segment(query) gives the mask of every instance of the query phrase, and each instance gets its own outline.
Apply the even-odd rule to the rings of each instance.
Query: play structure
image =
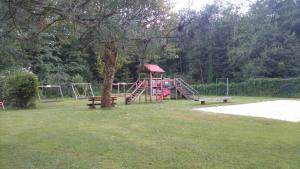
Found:
[[[148,102],[158,102],[156,103],[162,102],[165,98],[169,96],[173,99],[181,99],[179,98],[191,99],[193,100],[199,94],[196,90],[183,80],[179,78],[169,79],[171,78],[164,78],[165,71],[156,64],[144,64],[139,70],[139,79],[133,84],[129,90],[125,92],[125,104],[129,104],[135,101],[137,98],[141,99],[142,94],[145,94],[145,101]]]
[[[79,99],[85,99],[89,97],[94,97],[94,93],[92,87],[90,83],[71,83],[72,90],[75,98],[76,100]]]
[[[38,97],[40,102],[41,102],[58,101],[63,100],[64,96],[63,95],[62,89],[60,85],[45,85],[43,86],[39,86],[39,88]]]
[[[145,64],[140,68],[139,73],[139,78],[125,93],[125,104],[129,104],[133,102],[138,98],[144,93],[145,93],[145,101],[148,102],[153,102],[155,98],[156,103],[157,102],[161,102],[163,99],[163,85],[162,87],[163,74],[166,72],[157,65],[151,64]]]
[[[156,64],[144,64],[139,70],[139,78],[125,93],[125,104],[129,104],[133,102],[138,98],[141,100],[141,96],[144,94],[145,98],[145,102],[150,102],[148,103],[156,102],[158,103],[163,101],[166,98],[170,96],[171,99],[185,99],[197,101],[201,102],[201,104],[205,104],[207,102],[226,102],[230,99],[228,91],[228,78],[227,81],[227,95],[223,97],[201,97],[198,91],[196,90],[189,84],[180,78],[168,78],[164,77],[165,71]]]
[[[171,99],[186,99],[193,100],[199,97],[199,94],[197,90],[196,90],[189,84],[182,79],[180,78],[173,78],[175,79],[170,79],[171,85],[172,83],[174,87],[173,90],[171,97]]]

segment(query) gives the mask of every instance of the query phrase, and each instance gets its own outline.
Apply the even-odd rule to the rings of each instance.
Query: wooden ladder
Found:
[[[198,91],[193,88],[192,86],[187,83],[182,79],[178,78],[177,78],[175,79],[174,80],[174,85],[176,89],[176,92],[178,92],[186,99],[194,100],[194,97],[197,95],[199,95]]]
[[[135,89],[128,95],[130,96],[126,96],[125,99],[125,104],[129,104],[135,101],[135,99],[139,97],[145,90],[147,88],[145,88],[147,81],[145,80],[141,81],[140,81],[134,84],[128,91],[133,90],[131,89]]]

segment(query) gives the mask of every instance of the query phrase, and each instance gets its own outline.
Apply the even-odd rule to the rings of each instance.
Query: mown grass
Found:
[[[53,103],[39,103],[37,109],[27,110],[12,110],[0,111],[0,168],[43,168],[47,169],[60,168],[149,168],[157,169],[162,168],[219,168],[226,168],[230,169],[239,168],[300,168],[300,124],[259,118],[225,115],[200,112],[191,109],[202,106],[197,102],[168,100],[161,104],[134,104],[126,107],[121,101],[116,108],[89,110],[85,105],[86,101],[75,101],[70,99],[63,102]],[[275,99],[276,98],[234,97],[231,104],[252,102]]]

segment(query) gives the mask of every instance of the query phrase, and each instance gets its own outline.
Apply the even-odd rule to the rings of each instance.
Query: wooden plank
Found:
[[[93,97],[89,97],[88,100],[89,101],[93,103],[88,103],[87,106],[89,106],[91,108],[96,108],[96,105],[101,105],[101,96],[97,96]],[[116,105],[117,97],[113,96],[111,98],[111,105],[114,106]]]
[[[222,102],[226,103],[232,98],[230,97],[214,97],[210,98],[201,98],[197,100],[194,101],[198,101],[202,103],[200,104],[205,104],[207,102]]]

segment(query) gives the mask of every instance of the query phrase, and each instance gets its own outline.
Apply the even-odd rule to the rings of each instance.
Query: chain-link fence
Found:
[[[232,96],[254,96],[277,97],[300,97],[300,78],[277,79],[260,78],[262,79],[251,79],[247,81],[239,83],[230,83],[229,81],[228,88],[228,94]],[[216,95],[221,96],[225,96],[227,91],[227,83],[219,81],[218,83],[212,84],[197,84],[192,86],[199,91],[201,95],[209,95],[213,96]]]

